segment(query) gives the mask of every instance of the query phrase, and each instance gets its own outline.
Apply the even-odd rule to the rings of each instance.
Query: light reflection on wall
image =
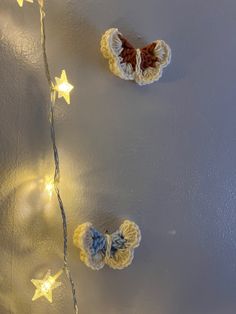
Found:
[[[56,198],[55,192],[51,193],[51,180],[53,177],[53,156],[51,150],[40,160],[34,160],[34,164],[28,160],[25,165],[16,168],[9,172],[7,177],[1,185],[0,197],[0,201],[9,199],[7,214],[4,218],[6,225],[10,228],[3,241],[8,243],[6,247],[2,247],[1,253],[5,261],[9,260],[12,264],[14,283],[10,296],[8,290],[0,291],[0,313],[6,311],[11,303],[11,308],[14,313],[23,313],[20,308],[27,303],[34,290],[30,282],[30,278],[40,278],[44,273],[48,266],[51,265],[53,270],[60,269],[62,257],[61,246],[61,215]],[[77,200],[83,198],[83,188],[76,173],[71,165],[73,164],[71,159],[66,152],[62,152],[61,164],[62,168],[62,180],[60,184],[68,215],[69,220],[73,216],[79,205]],[[12,281],[9,263],[4,262],[1,266],[4,276],[0,280],[0,286],[8,286]],[[27,269],[30,260],[31,266]]]
[[[9,174],[7,181],[3,183],[1,188],[2,192],[2,198],[6,198],[13,193],[15,194],[15,224],[28,224],[32,218],[38,215],[45,220],[46,224],[55,223],[55,217],[60,224],[60,210],[58,207],[54,190],[53,177],[53,172],[54,170],[52,162],[53,157],[50,152],[45,160],[51,160],[51,165],[48,165],[48,162],[39,161],[38,166],[32,167],[32,166],[15,169],[16,173],[12,174]],[[63,166],[62,164],[63,172],[67,175],[63,176],[60,185],[60,186],[68,213],[69,217],[78,208],[78,204],[75,202],[79,199],[82,200],[83,196],[83,188],[70,167],[71,161],[63,154],[62,161],[63,159]]]

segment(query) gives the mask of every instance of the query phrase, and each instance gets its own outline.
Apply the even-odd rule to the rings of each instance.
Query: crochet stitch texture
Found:
[[[171,48],[162,40],[157,40],[141,49],[135,49],[119,31],[117,28],[111,28],[104,33],[101,40],[101,51],[105,59],[108,59],[110,69],[112,73],[121,78],[127,80],[134,80],[137,84],[142,85],[150,84],[160,79],[164,68],[171,62]]]
[[[131,221],[125,220],[116,232],[112,233],[111,235],[107,234],[103,234],[98,231],[94,228],[90,222],[87,222],[78,226],[75,231],[73,239],[74,245],[80,249],[80,257],[81,261],[94,270],[98,270],[104,267],[105,264],[114,269],[122,269],[128,266],[132,263],[134,255],[134,249],[139,246],[141,239],[141,233],[138,225]]]

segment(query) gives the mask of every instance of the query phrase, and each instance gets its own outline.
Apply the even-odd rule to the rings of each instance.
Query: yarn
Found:
[[[108,59],[110,69],[112,73],[121,78],[127,80],[134,80],[137,84],[142,85],[150,84],[160,79],[164,68],[171,62],[171,48],[162,40],[157,40],[141,49],[135,49],[121,33],[115,28],[111,28],[104,33],[101,40],[101,51],[105,59]]]
[[[134,249],[139,246],[141,239],[141,233],[138,225],[131,221],[125,220],[119,228],[119,229],[110,235],[107,233],[103,234],[96,230],[90,222],[84,223],[78,226],[75,230],[73,239],[74,245],[80,249],[80,258],[83,263],[94,270],[98,270],[104,267],[105,264],[114,269],[122,269],[128,266],[132,263],[134,255]]]

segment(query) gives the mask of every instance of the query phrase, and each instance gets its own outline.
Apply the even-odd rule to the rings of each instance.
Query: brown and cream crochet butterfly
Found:
[[[127,80],[134,80],[137,84],[142,85],[150,84],[159,80],[162,75],[163,69],[165,67],[170,63],[171,57],[171,51],[169,46],[162,40],[157,40],[141,49],[135,49],[121,33],[115,28],[111,28],[105,32],[101,40],[101,51],[104,57],[109,60],[109,66],[112,73],[121,78]]]

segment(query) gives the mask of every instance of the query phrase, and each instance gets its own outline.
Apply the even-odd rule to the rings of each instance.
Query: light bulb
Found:
[[[54,188],[54,182],[52,178],[48,177],[46,177],[45,182],[45,190],[48,194],[51,199],[52,195]]]
[[[58,287],[61,286],[61,282],[57,282],[56,279],[61,276],[61,275],[63,272],[63,270],[61,270],[53,276],[51,276],[51,272],[50,269],[42,280],[34,279],[31,280],[31,281],[36,288],[35,293],[32,299],[32,301],[34,301],[41,297],[45,297],[51,304],[52,302],[52,291]]]
[[[69,93],[72,89],[70,84],[66,82],[62,83],[58,86],[58,91],[66,93]]]
[[[55,78],[56,82],[55,89],[58,93],[58,98],[59,98],[63,97],[67,103],[68,104],[70,104],[70,93],[74,87],[74,86],[69,83],[67,77],[66,72],[67,71],[63,70],[60,78],[56,77]]]
[[[43,292],[47,292],[51,289],[52,285],[52,281],[51,283],[49,280],[47,281],[46,282],[42,284],[41,289]]]
[[[24,0],[17,0],[18,3],[20,7],[23,7],[24,1]],[[32,3],[33,3],[33,0],[25,0],[26,1]]]

